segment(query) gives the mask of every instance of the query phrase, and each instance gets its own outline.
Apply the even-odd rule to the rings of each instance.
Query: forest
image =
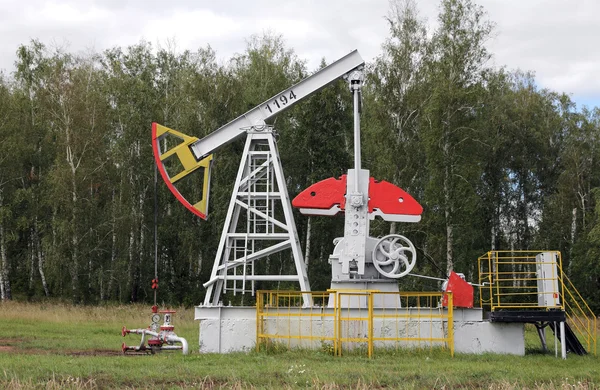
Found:
[[[151,143],[152,121],[200,138],[314,72],[279,35],[268,33],[248,38],[245,51],[224,60],[208,44],[196,50],[177,51],[173,41],[157,47],[143,41],[132,46],[111,48],[100,53],[77,54],[33,40],[18,47],[15,66],[0,75],[0,299],[35,300],[50,298],[85,304],[108,302],[151,302],[155,260],[154,219],[155,169]],[[577,107],[567,92],[539,88],[533,70],[514,70],[491,65],[493,53],[485,46],[496,32],[484,9],[470,0],[441,0],[436,27],[432,30],[419,14],[415,1],[393,1],[385,20],[390,30],[378,56],[367,64],[361,121],[363,165],[376,179],[390,181],[410,193],[425,208],[421,222],[413,224],[372,221],[371,236],[397,232],[409,238],[419,250],[415,273],[443,278],[450,269],[464,273],[469,281],[477,281],[477,257],[490,250],[561,250],[565,272],[596,311],[600,309],[600,108]],[[220,236],[244,141],[237,141],[219,150],[213,164],[210,215],[204,222],[181,206],[160,180],[157,187],[159,301],[173,304],[194,305],[202,302]],[[273,124],[278,134],[278,145],[291,198],[314,182],[346,173],[353,160],[351,95],[345,82],[341,80],[276,118]],[[327,262],[335,237],[343,235],[343,219],[295,215],[312,289],[321,291],[329,287],[330,267]],[[438,290],[437,282],[405,277],[399,281],[403,290]],[[269,257],[268,264],[286,275],[293,266],[289,252]],[[323,66],[337,59],[322,59]]]

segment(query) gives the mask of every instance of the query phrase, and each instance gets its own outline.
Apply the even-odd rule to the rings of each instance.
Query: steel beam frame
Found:
[[[219,305],[223,291],[232,291],[234,295],[238,293],[255,292],[255,281],[297,281],[302,292],[310,291],[306,270],[279,155],[272,128],[262,125],[247,129],[247,137],[238,172],[210,279],[205,285],[207,290],[203,306]],[[297,275],[260,275],[255,273],[255,263],[261,259],[290,248]],[[311,303],[309,294],[304,294],[304,305],[308,307]]]

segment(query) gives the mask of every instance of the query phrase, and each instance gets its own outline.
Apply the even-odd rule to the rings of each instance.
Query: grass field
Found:
[[[119,348],[123,340],[119,331],[124,324],[129,328],[144,327],[149,323],[148,306],[134,305],[125,306],[81,307],[59,304],[30,304],[10,302],[0,304],[0,389],[40,388],[46,389],[147,388],[307,388],[330,389],[413,388],[484,388],[497,389],[530,388],[553,389],[584,389],[600,387],[600,359],[595,356],[569,356],[567,360],[556,359],[553,352],[546,354],[536,351],[537,341],[533,331],[528,334],[528,354],[524,357],[488,355],[457,355],[452,359],[447,351],[427,350],[376,353],[374,360],[359,356],[334,357],[324,351],[256,352],[221,355],[197,353],[198,327],[193,318],[193,309],[179,309],[174,319],[177,335],[187,338],[192,352],[187,356],[174,352],[140,356],[123,356]],[[132,345],[139,343],[139,336],[130,335],[125,340]]]

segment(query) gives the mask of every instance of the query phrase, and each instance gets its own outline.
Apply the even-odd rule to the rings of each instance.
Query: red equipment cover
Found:
[[[474,291],[473,286],[464,280],[456,273],[452,271],[446,287],[445,292],[453,292],[453,306],[456,307],[469,308],[473,308]],[[445,293],[442,300],[442,304],[445,308],[448,306],[448,297]]]

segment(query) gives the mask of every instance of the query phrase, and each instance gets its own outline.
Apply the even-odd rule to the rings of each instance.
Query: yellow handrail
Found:
[[[562,254],[558,251],[545,251],[506,250],[502,251],[489,251],[478,258],[479,284],[479,299],[481,307],[488,307],[492,311],[503,309],[522,309],[539,310],[560,309],[564,310],[568,321],[583,340],[590,352],[597,353],[597,319],[587,303],[564,272],[562,268]],[[544,257],[537,257],[541,253],[551,253],[556,260],[556,267],[548,267],[547,264],[555,264],[555,261],[544,261]],[[549,275],[541,272],[545,268]]]
[[[566,310],[569,321],[585,340],[587,350],[597,354],[597,320],[595,315],[585,300],[565,273],[561,271],[561,279],[568,282],[563,291],[563,299],[566,305],[569,310]],[[574,304],[573,306],[567,299],[567,295]]]
[[[344,345],[352,349],[366,345],[367,356],[372,357],[376,347],[388,348],[419,345],[439,346],[449,349],[452,357],[454,353],[453,304],[452,293],[436,292],[382,292],[375,290],[329,290],[325,292],[276,291],[258,291],[256,313],[257,351],[263,346],[273,345],[274,341],[279,340],[279,345],[287,344],[287,348],[300,347],[316,348],[326,346],[328,352],[340,356]],[[310,307],[301,307],[302,294],[309,294],[315,304]],[[379,302],[385,300],[391,305],[380,306]],[[446,305],[441,305],[445,295],[448,299]],[[400,333],[404,326],[412,330]],[[395,327],[397,335],[390,334]]]

